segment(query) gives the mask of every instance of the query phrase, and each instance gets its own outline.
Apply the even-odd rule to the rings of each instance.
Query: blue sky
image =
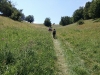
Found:
[[[23,9],[23,13],[26,15],[24,16],[33,15],[35,20],[34,23],[43,23],[46,17],[49,17],[50,18],[52,23],[54,23],[58,24],[62,16],[70,16],[70,18],[73,14],[73,12],[81,6],[84,6],[86,2],[91,1],[93,0],[11,0],[15,5],[15,7],[19,9]]]

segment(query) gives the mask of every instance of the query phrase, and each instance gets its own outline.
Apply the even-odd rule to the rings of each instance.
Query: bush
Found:
[[[95,22],[100,22],[100,18],[98,18],[93,21]]]
[[[82,19],[78,21],[77,24],[80,25],[84,24],[84,20]]]

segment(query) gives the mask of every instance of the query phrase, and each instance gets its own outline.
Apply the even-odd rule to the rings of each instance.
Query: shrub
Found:
[[[80,25],[84,24],[84,20],[82,19],[78,21],[77,24]]]
[[[100,18],[98,18],[93,21],[95,22],[100,22]]]

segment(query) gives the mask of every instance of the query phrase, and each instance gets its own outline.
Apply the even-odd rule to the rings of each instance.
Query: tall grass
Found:
[[[14,21],[11,20],[7,18],[1,17],[0,18],[0,75],[56,75],[56,69],[55,65],[56,59],[54,50],[53,41],[52,41],[50,33],[48,32],[47,31],[45,27],[33,25],[26,23],[21,23]]]
[[[85,24],[84,24],[80,26],[76,25],[72,25],[64,27],[61,27],[57,28],[57,31],[58,35],[57,33],[58,38],[62,41],[62,46],[64,46],[65,50],[66,63],[68,64],[68,67],[70,75],[100,75],[100,37],[99,39],[100,35],[100,22],[96,23],[92,23],[94,22],[90,20],[91,21],[85,21]]]

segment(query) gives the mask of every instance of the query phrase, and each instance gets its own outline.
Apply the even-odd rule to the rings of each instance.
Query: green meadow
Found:
[[[100,22],[95,22],[98,20],[89,20],[85,21],[85,24],[81,25],[77,25],[77,23],[70,25],[62,27],[58,26],[57,29],[57,35],[58,39],[62,42],[62,45],[64,49],[64,53],[65,55],[66,61],[68,68],[69,75],[100,75]]]
[[[14,21],[8,18],[0,16],[0,75],[56,75],[56,68],[55,66],[56,58],[54,50],[53,42],[51,36],[51,35],[47,30],[47,28],[42,25],[34,25],[29,23],[21,22]]]
[[[14,21],[8,18],[0,16],[0,75],[57,75],[58,69],[56,63],[57,65],[57,59],[54,46],[53,39],[50,32],[48,32],[48,28],[43,25],[32,24],[25,22],[20,22]],[[53,28],[55,28],[57,31],[57,39],[54,39],[60,41],[62,47],[64,51],[63,51],[66,62],[67,69],[68,71],[68,75],[100,75],[100,22],[97,20],[86,20],[84,24],[82,25],[77,25],[77,23],[71,24],[72,25],[62,26],[54,25]]]

